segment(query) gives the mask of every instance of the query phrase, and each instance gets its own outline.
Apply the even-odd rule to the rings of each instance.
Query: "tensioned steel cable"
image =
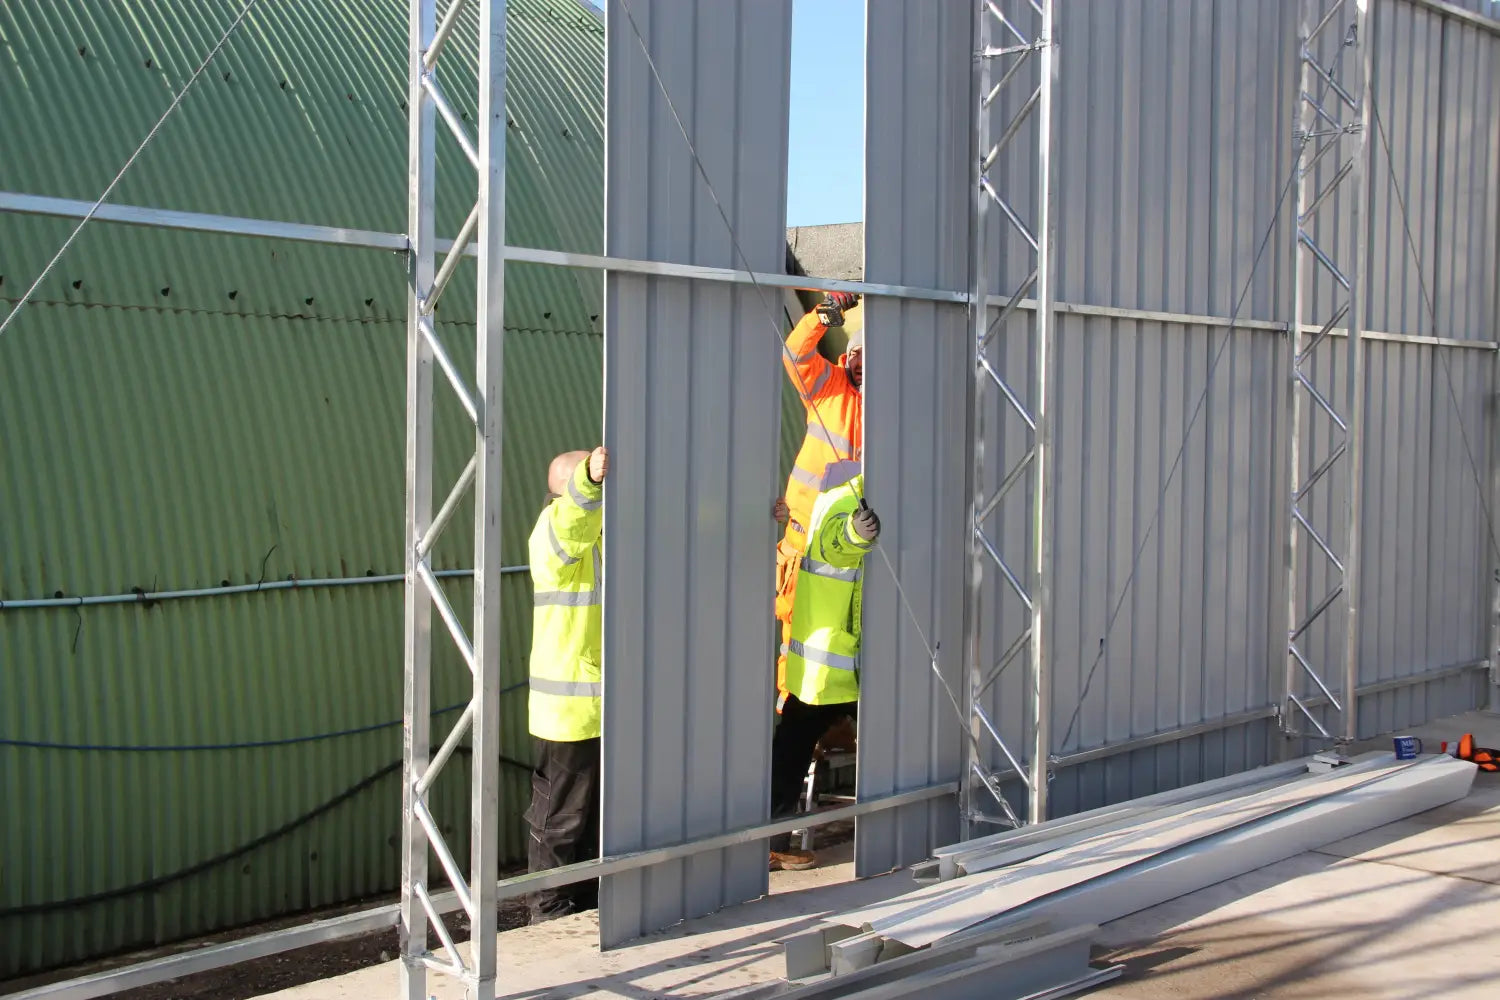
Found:
[[[641,49],[655,82],[665,101],[684,140],[696,168],[729,236],[734,253],[749,276],[763,310],[768,318],[771,334],[780,350],[785,352],[785,344],[776,313],[765,299],[764,290],[740,245],[733,224],[716,193],[694,143],[667,89],[633,14],[629,0],[620,0],[622,10]],[[933,666],[933,671],[961,719],[966,716],[953,690],[936,666],[937,648],[930,640],[905,591],[898,573],[882,547],[875,546],[892,578],[904,609],[915,627]],[[809,406],[808,411],[814,416],[826,436],[832,439],[828,426],[816,408]],[[793,368],[793,373],[804,399],[809,399],[808,386],[800,373]]]
[[[1434,301],[1427,288],[1424,265],[1412,231],[1406,199],[1397,178],[1393,154],[1387,138],[1372,87],[1371,94],[1372,114],[1387,160],[1389,178],[1398,203],[1407,245],[1416,264],[1419,285],[1428,313],[1434,336],[1438,335],[1439,325]],[[1462,410],[1458,399],[1446,350],[1437,346],[1434,351],[1443,366],[1447,390],[1457,419],[1457,426],[1468,463],[1473,474],[1479,500],[1486,524],[1487,535],[1491,554],[1500,555],[1492,513],[1485,496],[1486,490],[1464,426]]]
[[[163,113],[49,261],[41,273],[21,297],[7,317],[0,324],[1,336],[29,302],[32,296],[58,263],[63,256],[153,139],[236,29],[259,0],[246,0],[241,9]]]
[[[1166,493],[1179,466],[1212,387],[1215,372],[1236,329],[1235,324],[1254,281],[1257,269],[1276,226],[1285,199],[1297,177],[1302,154],[1312,137],[1303,135],[1287,179],[1280,192],[1270,221],[1252,262],[1250,272],[1240,293],[1223,338],[1220,342],[1210,363],[1203,391],[1198,398],[1179,447],[1159,490],[1157,505],[1132,559],[1131,565],[1100,640],[1098,652],[1091,666],[1063,737],[1058,746],[1065,746],[1077,723],[1093,682],[1107,650],[1107,641],[1116,623],[1134,580],[1149,538],[1157,523],[1164,507]],[[1324,100],[1341,66],[1350,35],[1346,32],[1345,43],[1341,45],[1332,70],[1325,79],[1318,103]]]

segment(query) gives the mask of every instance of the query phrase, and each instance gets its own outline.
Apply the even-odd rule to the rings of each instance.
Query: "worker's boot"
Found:
[[[788,848],[780,851],[774,850],[770,852],[769,871],[788,870],[806,870],[815,867],[817,863],[815,855],[811,852]]]

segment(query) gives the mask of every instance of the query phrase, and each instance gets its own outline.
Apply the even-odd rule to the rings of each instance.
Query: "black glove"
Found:
[[[820,323],[826,327],[841,327],[843,323],[843,317],[844,311],[850,309],[859,302],[859,295],[851,292],[832,292],[826,294],[822,303],[815,307]]]
[[[873,509],[863,505],[851,515],[851,521],[855,534],[865,541],[872,543],[877,539],[880,532],[880,521]]]

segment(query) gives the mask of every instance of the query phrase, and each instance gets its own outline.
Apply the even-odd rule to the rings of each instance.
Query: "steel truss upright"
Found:
[[[1331,740],[1342,747],[1357,738],[1359,566],[1362,462],[1363,341],[1368,240],[1366,211],[1373,49],[1370,37],[1370,0],[1304,0],[1297,42],[1301,76],[1296,103],[1294,141],[1296,159],[1295,264],[1292,319],[1289,328],[1289,495],[1286,555],[1287,640],[1280,726],[1285,736]],[[1330,684],[1333,668],[1316,663],[1307,631],[1343,597],[1342,680]],[[1347,387],[1342,412],[1334,402],[1331,364],[1313,365],[1315,351],[1341,326],[1345,333]],[[1320,530],[1311,501],[1332,487],[1331,471],[1345,465],[1345,503]],[[1326,568],[1330,586],[1310,603],[1300,591],[1311,558]],[[1315,452],[1316,426],[1303,414],[1321,413],[1328,424],[1331,445],[1325,455]],[[1331,730],[1308,706],[1314,687],[1340,719]],[[1337,261],[1341,236],[1348,246],[1345,269]],[[1322,217],[1322,243],[1314,238],[1313,221]]]
[[[971,418],[970,580],[965,698],[969,728],[962,800],[962,829],[967,838],[976,823],[1021,825],[1000,787],[1010,771],[990,768],[992,748],[997,747],[1028,789],[1027,822],[1046,819],[1050,763],[1051,670],[1048,645],[1051,611],[1051,504],[1048,487],[1051,458],[1049,394],[1056,310],[1055,249],[1055,100],[1058,72],[1053,0],[979,0],[975,7],[974,211],[971,258],[971,310],[974,371]],[[992,259],[988,236],[990,213],[997,208],[1035,255],[1035,265],[991,320],[989,282]],[[987,695],[1002,671],[1025,653],[1029,696],[1025,765],[1012,750],[985,708]],[[995,392],[1003,399],[999,412],[1025,424],[1029,445],[990,494],[985,476],[986,440],[985,411]],[[991,177],[990,172],[1008,146],[1029,125],[1035,128],[1037,159],[1034,228],[1030,227],[1011,201],[1012,179]],[[1028,405],[1014,387],[1016,379],[992,355],[1011,318],[1031,290],[1035,289],[1035,324],[1030,361],[1033,378]],[[987,527],[1015,486],[1025,481],[1029,497],[1029,566],[1016,573]],[[981,625],[998,598],[990,592],[1003,580],[999,593],[1012,595],[1024,607],[1026,624],[995,663],[985,660]],[[991,119],[997,100],[1018,88],[1023,69],[1034,59],[1039,62],[1039,82],[997,138],[992,134]],[[986,576],[987,564],[998,570],[998,577]],[[998,805],[1001,815],[985,811]]]
[[[406,493],[402,892],[400,917],[401,995],[408,1000],[424,1000],[429,968],[461,978],[471,999],[492,1000],[496,991],[499,815],[499,748],[501,525],[501,452],[505,230],[505,0],[478,0],[478,137],[475,141],[448,101],[436,76],[440,57],[466,7],[466,0],[451,0],[439,24],[434,0],[410,0],[409,115],[409,259]],[[434,214],[436,179],[435,131],[440,118],[478,173],[476,203],[439,268],[436,261]],[[471,389],[440,340],[434,324],[434,308],[476,234],[478,257],[475,387]],[[475,453],[435,514],[433,508],[434,364],[441,371],[476,429]],[[431,568],[430,557],[436,541],[471,488],[475,495],[472,641]],[[435,753],[430,753],[432,612],[434,608],[472,674],[472,699]],[[455,859],[428,806],[428,796],[438,774],[465,738],[471,738],[471,856],[467,871]],[[430,891],[429,848],[436,857],[471,925],[467,957],[456,947]],[[429,928],[448,953],[444,960],[429,948]]]

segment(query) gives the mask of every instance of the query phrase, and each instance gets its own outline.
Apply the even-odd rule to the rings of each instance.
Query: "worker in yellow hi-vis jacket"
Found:
[[[608,468],[608,453],[602,446],[591,453],[579,451],[558,455],[549,468],[549,500],[529,538],[529,564],[533,590],[533,632],[529,668],[529,728],[534,740],[537,764],[533,773],[531,802],[525,817],[529,826],[528,869],[536,872],[598,857],[602,688],[601,570],[602,566],[603,484]],[[531,894],[528,901],[531,923],[597,907],[597,880]]]
[[[862,561],[875,544],[880,532],[880,520],[864,501],[864,476],[859,472],[842,484],[825,489],[814,505],[807,535],[807,547],[801,559],[785,657],[785,695],[772,746],[771,802],[773,820],[795,813],[815,746],[826,731],[842,717],[855,715],[859,690],[858,667],[861,628],[860,613]],[[811,868],[816,859],[808,852],[791,850],[789,834],[771,839],[771,869]]]

